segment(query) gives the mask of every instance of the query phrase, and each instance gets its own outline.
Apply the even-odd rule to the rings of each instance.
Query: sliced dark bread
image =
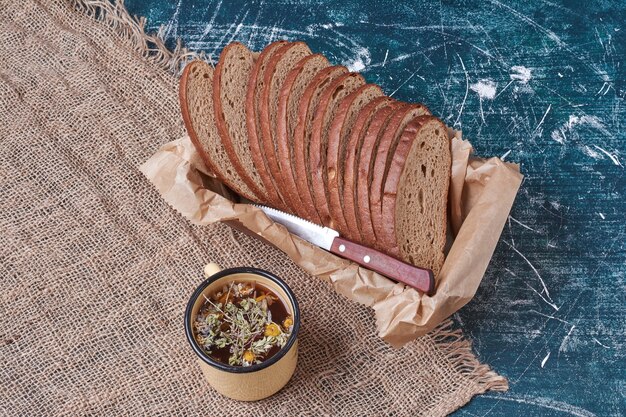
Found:
[[[298,192],[295,180],[294,143],[294,133],[298,117],[298,106],[305,89],[317,73],[330,65],[327,59],[319,53],[302,58],[290,72],[286,78],[280,90],[276,122],[278,149],[278,157],[283,173],[280,179],[280,187],[289,204],[293,208],[302,206],[302,201]]]
[[[384,220],[387,226],[386,232],[382,237],[383,242],[388,242],[389,253],[417,266],[432,269],[437,276],[444,262],[444,247],[446,240],[447,197],[450,177],[451,161],[450,145],[446,126],[438,119],[431,116],[422,116],[414,119],[404,129],[393,156],[384,187],[383,204]]]
[[[328,85],[332,83],[334,79],[348,72],[346,68],[342,66],[333,66],[321,70],[311,81],[305,90],[300,100],[298,111],[298,121],[294,133],[295,175],[296,185],[303,204],[299,207],[293,207],[299,215],[308,219],[318,224],[321,224],[321,219],[314,204],[313,195],[313,191],[309,186],[311,183],[311,172],[309,168],[309,145],[312,134],[313,123],[319,101],[322,94]]]
[[[311,174],[310,188],[313,192],[314,202],[323,225],[333,227],[329,206],[329,196],[327,182],[326,158],[327,154],[329,131],[342,99],[366,83],[364,79],[359,73],[349,73],[341,76],[331,82],[322,94],[314,116],[312,132],[309,148],[309,167]]]
[[[223,144],[233,166],[242,179],[257,198],[256,201],[267,203],[267,193],[253,161],[249,144],[246,122],[246,108],[245,104],[248,79],[254,65],[254,58],[252,52],[241,43],[233,42],[224,48],[222,52],[214,73],[213,84],[213,102],[216,125]]]
[[[264,81],[263,74],[271,58],[280,48],[289,42],[281,40],[269,44],[264,48],[256,62],[250,74],[246,91],[246,123],[250,150],[252,159],[267,193],[267,199],[269,204],[277,208],[285,209],[283,203],[276,186],[274,185],[268,164],[264,154],[264,150],[261,140],[261,126],[258,109],[259,98],[264,86]]]
[[[223,145],[215,123],[212,96],[213,67],[204,61],[196,60],[186,65],[181,77],[179,87],[179,95],[181,110],[185,126],[192,142],[208,169],[222,182],[238,194],[250,200],[256,201],[256,197],[241,178],[233,166]]]
[[[373,227],[369,203],[369,192],[371,184],[376,151],[379,142],[385,131],[391,116],[396,109],[407,104],[398,102],[393,102],[386,107],[381,108],[374,117],[369,127],[364,136],[362,144],[360,157],[358,163],[356,183],[356,196],[355,207],[361,242],[373,248],[377,240]]]
[[[382,89],[374,84],[366,84],[351,93],[341,101],[329,130],[327,155],[326,159],[327,181],[329,200],[329,207],[331,219],[331,227],[337,230],[344,236],[348,236],[348,226],[344,215],[343,198],[343,185],[344,165],[348,140],[359,114],[364,107],[374,99],[383,95]]]
[[[278,192],[286,206],[292,208],[293,206],[286,193],[282,193],[282,177],[287,174],[280,163],[278,156],[278,138],[276,124],[280,89],[290,71],[304,57],[311,55],[311,51],[304,42],[294,42],[283,46],[277,50],[270,60],[263,74],[264,82],[257,109],[260,117],[262,145],[264,150],[264,154],[274,183],[277,187]]]
[[[384,236],[384,229],[389,226],[383,221],[382,204],[382,193],[388,170],[398,142],[407,124],[416,117],[426,115],[430,115],[430,111],[424,106],[420,104],[407,104],[394,112],[390,118],[385,131],[379,140],[379,143],[376,149],[373,168],[371,172],[372,176],[372,180],[369,192],[370,213],[374,230],[375,236]],[[377,238],[377,249],[384,249],[384,242]]]
[[[349,135],[346,148],[341,199],[343,203],[343,212],[347,227],[345,232],[345,236],[353,240],[358,241],[362,240],[359,230],[356,213],[357,187],[356,189],[358,165],[362,147],[363,139],[369,127],[372,120],[379,110],[390,105],[394,101],[388,97],[378,97],[364,107],[358,115]]]

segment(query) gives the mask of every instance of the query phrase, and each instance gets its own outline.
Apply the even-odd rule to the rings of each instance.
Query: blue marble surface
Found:
[[[525,179],[488,270],[474,300],[455,315],[479,358],[510,379],[509,393],[489,393],[476,398],[455,415],[626,416],[626,244],[626,150],[625,113],[626,3],[617,1],[433,1],[425,2],[360,0],[298,1],[127,0],[126,5],[133,14],[146,16],[150,30],[162,28],[170,46],[178,36],[189,49],[207,51],[215,60],[226,43],[238,40],[258,51],[274,39],[306,40],[313,50],[326,54],[332,61],[362,72],[369,82],[376,82],[397,99],[423,102],[448,124],[464,131],[479,155],[496,156],[521,163]]]

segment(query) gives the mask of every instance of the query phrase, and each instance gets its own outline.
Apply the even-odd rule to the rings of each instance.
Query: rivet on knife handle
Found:
[[[389,256],[370,248],[363,246],[337,236],[333,241],[330,250],[333,253],[342,257],[353,261],[365,267],[404,284],[430,295],[434,292],[434,277],[431,270],[416,267]]]

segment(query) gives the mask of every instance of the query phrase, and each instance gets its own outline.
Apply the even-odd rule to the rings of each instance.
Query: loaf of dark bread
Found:
[[[262,144],[261,137],[262,136],[259,112],[259,102],[264,86],[264,79],[263,74],[273,55],[283,46],[289,43],[285,41],[281,40],[269,44],[263,50],[256,61],[248,80],[246,91],[246,124],[252,161],[258,172],[267,194],[268,204],[280,209],[287,209],[273,181]]]
[[[414,119],[405,127],[392,158],[384,187],[383,204],[383,213],[386,226],[385,233],[380,238],[391,254],[399,257],[409,263],[431,269],[437,276],[444,262],[444,248],[446,240],[447,198],[450,178],[451,160],[450,144],[446,126],[437,118],[430,116],[422,116]]]
[[[361,110],[374,99],[383,95],[382,89],[374,84],[366,84],[357,89],[342,100],[337,110],[335,117],[329,130],[326,161],[326,173],[329,201],[329,207],[331,219],[329,227],[336,229],[344,236],[348,236],[348,226],[344,215],[343,192],[344,165],[350,135]]]
[[[181,77],[179,87],[179,96],[182,115],[186,129],[194,146],[207,167],[217,178],[234,191],[247,199],[255,201],[256,197],[235,170],[227,154],[220,137],[215,123],[212,97],[213,67],[201,60],[195,60],[186,65]]]
[[[223,144],[233,166],[239,175],[256,197],[255,201],[268,202],[267,193],[253,161],[249,143],[246,121],[246,93],[249,76],[254,64],[255,59],[252,52],[242,44],[235,42],[225,47],[221,54],[215,70],[213,82],[213,102],[216,125]]]
[[[261,142],[273,182],[276,186],[279,194],[288,207],[293,207],[288,195],[280,188],[282,177],[288,174],[281,165],[278,155],[278,138],[276,126],[280,89],[292,68],[296,66],[299,61],[305,57],[311,55],[311,51],[304,42],[294,42],[283,46],[272,56],[263,74],[264,80],[263,90],[260,99],[258,109],[261,127]]]
[[[348,73],[339,77],[329,84],[321,96],[314,118],[311,138],[309,146],[309,170],[311,174],[311,181],[309,185],[314,198],[314,202],[323,225],[332,227],[329,205],[329,196],[327,182],[326,158],[327,154],[329,130],[342,99],[366,83],[364,79],[359,73]]]
[[[259,56],[239,43],[232,43],[223,50],[215,70],[199,60],[188,65],[181,78],[180,95],[183,118],[192,141],[211,172],[243,197],[291,212],[314,222],[336,229],[343,236],[438,273],[443,265],[446,233],[446,212],[451,160],[447,128],[422,105],[401,103],[384,96],[379,86],[365,83],[363,77],[340,66],[331,66],[325,57],[313,54],[304,42],[278,41],[267,46]]]
[[[430,115],[429,111],[425,106],[418,104],[408,104],[396,110],[390,118],[385,131],[381,137],[375,151],[374,165],[371,171],[372,179],[369,191],[369,198],[370,212],[374,233],[377,237],[384,235],[384,229],[388,227],[383,220],[382,207],[382,198],[383,186],[385,182],[390,163],[399,140],[407,124],[416,117],[424,115]],[[377,239],[376,249],[385,250],[384,243]]]
[[[357,190],[358,166],[364,137],[374,117],[379,110],[390,105],[394,101],[390,98],[386,97],[378,97],[364,107],[358,115],[349,134],[345,156],[343,180],[341,199],[343,203],[343,213],[347,228],[345,234],[350,240],[361,241],[361,236],[357,219],[356,210]]]
[[[309,167],[309,145],[312,134],[314,117],[321,95],[328,85],[335,79],[343,74],[347,73],[347,68],[340,66],[336,66],[323,69],[314,77],[305,90],[300,100],[298,108],[298,121],[294,133],[294,146],[295,178],[298,192],[302,201],[302,206],[295,208],[298,214],[318,224],[322,223],[314,203],[312,191],[310,187],[311,181],[311,173]]]
[[[359,232],[361,236],[361,241],[371,247],[376,247],[377,238],[373,227],[369,202],[369,191],[371,186],[375,156],[379,141],[385,131],[391,116],[396,109],[406,105],[407,104],[395,101],[380,109],[372,120],[369,127],[364,136],[358,162],[357,175],[355,186],[356,188],[355,212]]]
[[[294,134],[298,118],[298,108],[300,100],[306,88],[316,74],[330,65],[327,59],[323,55],[315,54],[302,58],[287,76],[280,90],[276,123],[278,142],[278,156],[282,169],[282,175],[279,179],[280,187],[290,207],[301,207],[303,203],[298,192],[296,184],[294,140]]]

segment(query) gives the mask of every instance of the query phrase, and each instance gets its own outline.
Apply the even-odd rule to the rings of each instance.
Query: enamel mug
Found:
[[[271,396],[287,384],[296,369],[298,347],[297,338],[300,325],[300,311],[294,294],[284,281],[268,271],[250,267],[241,267],[222,270],[217,264],[210,264],[205,267],[205,275],[209,277],[195,290],[186,307],[184,322],[187,339],[192,348],[199,358],[200,366],[207,381],[216,391],[225,396],[236,400],[247,401],[255,401]],[[233,281],[242,282],[256,282],[267,288],[279,297],[294,321],[292,332],[285,346],[278,352],[263,362],[246,367],[229,365],[212,359],[196,342],[193,330],[193,323],[205,300],[204,296],[209,297],[223,287]]]

